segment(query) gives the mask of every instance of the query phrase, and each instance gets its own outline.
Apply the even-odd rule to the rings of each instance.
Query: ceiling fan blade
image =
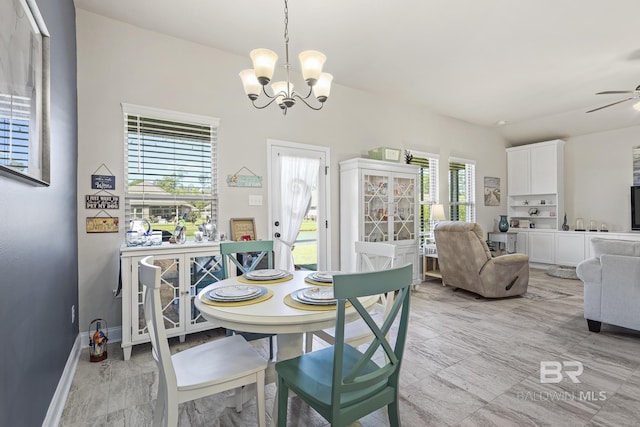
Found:
[[[637,92],[633,90],[628,90],[626,91],[605,91],[596,93],[597,95],[604,94],[622,94],[633,93]]]
[[[609,104],[587,111],[586,113],[590,113],[596,111],[612,106],[620,103],[625,102],[629,100],[635,99],[635,97],[631,97]]]

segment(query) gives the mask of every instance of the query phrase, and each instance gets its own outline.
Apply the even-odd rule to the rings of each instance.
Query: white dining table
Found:
[[[336,316],[335,309],[318,311],[295,308],[285,304],[284,300],[287,295],[301,288],[316,286],[304,281],[311,271],[295,271],[291,280],[282,282],[262,285],[273,291],[273,296],[267,300],[254,304],[238,306],[231,306],[209,305],[201,301],[200,295],[218,287],[246,284],[237,277],[231,277],[210,285],[201,290],[195,301],[196,308],[200,311],[204,318],[213,323],[229,329],[247,332],[275,334],[277,347],[276,360],[285,360],[303,354],[303,333],[329,328],[335,326]],[[378,299],[378,295],[361,298],[361,302],[366,309],[371,308]],[[355,309],[349,307],[346,311],[346,321],[355,320],[359,317]],[[267,382],[276,381],[274,368],[267,370]],[[261,285],[257,280],[256,285]]]
[[[265,301],[249,305],[233,306],[210,305],[202,302],[200,298],[202,294],[223,286],[247,284],[238,277],[231,277],[210,285],[202,289],[195,299],[195,305],[205,319],[228,329],[247,332],[276,334],[276,361],[284,360],[298,356],[303,353],[303,333],[329,328],[335,326],[336,316],[335,308],[328,310],[307,310],[291,307],[284,302],[286,296],[299,289],[318,285],[308,283],[304,280],[312,271],[295,271],[291,280],[278,283],[261,284],[274,292],[273,296]],[[274,361],[269,361],[265,376],[265,383],[277,382],[277,376]],[[368,310],[378,301],[379,295],[359,298],[363,306]],[[354,308],[348,307],[345,313],[346,321],[358,320],[359,316]],[[272,419],[275,426],[277,422],[277,396],[275,397],[272,413]],[[255,281],[255,285],[261,285],[260,281]]]

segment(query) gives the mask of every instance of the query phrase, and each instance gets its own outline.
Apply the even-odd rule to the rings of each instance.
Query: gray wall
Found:
[[[73,0],[38,0],[37,2],[51,36],[51,133],[51,187],[35,187],[0,177],[0,290],[0,426],[39,426],[43,421],[79,329],[77,319],[71,323],[71,307],[78,304],[76,180],[77,158],[77,124],[75,14]]]

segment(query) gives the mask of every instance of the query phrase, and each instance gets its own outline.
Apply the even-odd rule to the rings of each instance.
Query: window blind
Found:
[[[475,222],[476,218],[475,199],[475,162],[467,160],[451,158],[449,164],[449,180],[450,202],[450,219],[453,221],[458,221]]]
[[[30,145],[30,125],[31,103],[30,98],[5,94],[0,94],[0,164],[11,167],[24,173],[29,173]]]
[[[434,224],[431,220],[431,209],[432,205],[438,203],[439,198],[438,189],[438,164],[439,160],[437,155],[432,155],[425,153],[411,153],[412,157],[408,164],[420,165],[419,180],[419,189],[420,194],[419,199],[420,203],[419,214],[419,226],[420,244],[424,243],[425,239],[431,236]]]
[[[171,113],[141,114],[125,111],[126,177],[126,220],[144,218],[154,222],[172,222],[186,213],[192,221],[204,220],[208,217],[217,224],[218,201],[217,174],[217,119],[211,119],[205,122],[196,118],[187,121],[189,115],[182,115],[179,120],[171,119]]]

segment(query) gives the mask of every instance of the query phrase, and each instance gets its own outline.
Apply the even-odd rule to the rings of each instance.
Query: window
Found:
[[[125,190],[126,220],[135,219],[147,219],[154,229],[172,231],[175,223],[180,219],[185,218],[188,234],[209,218],[213,224],[217,224],[218,208],[217,179],[217,158],[216,154],[218,119],[123,104],[125,131],[126,186]]]
[[[3,24],[0,28],[0,58],[3,58],[0,65],[0,175],[23,181],[31,184],[48,186],[50,182],[50,113],[49,102],[50,85],[49,72],[50,68],[49,35],[41,15],[34,0],[27,0],[18,2],[4,2],[0,9],[0,14],[3,18]]]
[[[435,224],[431,220],[431,209],[432,205],[439,203],[438,178],[438,168],[439,156],[432,154],[415,152],[411,152],[409,163],[420,166],[418,187],[420,208],[419,215],[419,227],[420,245],[424,244],[426,239],[433,238],[433,229]]]
[[[450,220],[455,221],[475,222],[476,213],[475,210],[475,162],[468,160],[452,158],[449,161],[449,176],[450,208],[449,216]]]

